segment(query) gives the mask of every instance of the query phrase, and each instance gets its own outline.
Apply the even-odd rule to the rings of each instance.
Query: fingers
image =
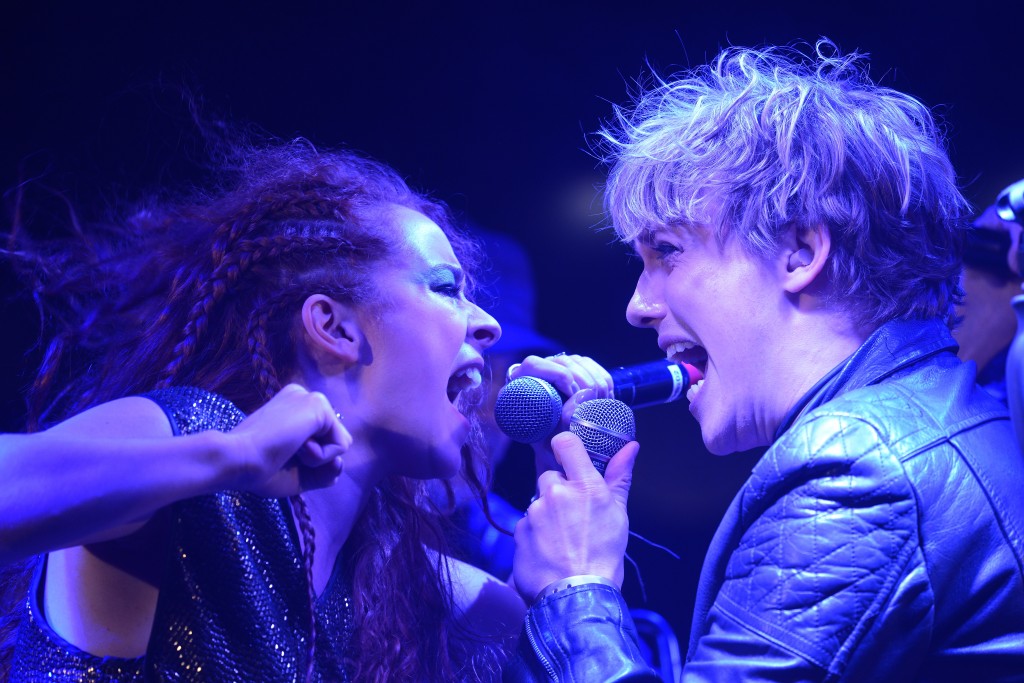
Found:
[[[584,356],[575,356],[566,356],[581,370],[586,372],[589,377],[589,381],[583,384],[585,386],[594,389],[597,394],[594,398],[604,398],[613,396],[613,384],[611,376],[603,367],[591,358]]]
[[[343,470],[343,459],[339,456],[335,456],[319,467],[297,467],[299,490],[304,491],[329,487],[336,483]]]
[[[305,441],[296,452],[294,458],[302,465],[308,467],[317,467],[329,462],[335,457],[339,457],[347,450],[348,446],[337,443],[310,438]],[[347,443],[351,444],[351,437]]]
[[[532,355],[524,359],[522,363],[512,366],[507,377],[511,379],[522,376],[534,376],[548,381],[564,395],[572,395],[583,389],[589,388],[595,391],[594,398],[611,396],[613,391],[613,383],[610,375],[602,366],[592,359],[585,356],[565,354],[560,354],[553,356],[543,357]]]
[[[639,444],[634,441],[628,443],[614,455],[608,463],[604,477],[606,483],[613,494],[625,506],[631,485],[633,469],[639,450]]]
[[[602,478],[593,465],[580,439],[571,433],[561,433],[552,438],[550,445],[561,461],[565,474],[555,470],[544,472],[538,479],[538,495],[515,527],[516,552],[513,562],[513,573],[516,586],[527,601],[532,601],[543,587],[568,576],[591,574],[606,577],[621,586],[623,575],[623,557],[628,539],[628,519],[626,501],[632,468],[638,449],[636,442],[625,446],[609,462],[610,478]]]
[[[297,451],[296,456],[301,463],[309,467],[317,467],[326,463],[348,449],[352,443],[352,436],[342,423],[340,415],[336,412],[325,395],[316,391],[307,393],[302,399],[307,403],[305,407],[313,421],[311,434]]]
[[[538,493],[542,496],[548,491],[566,481],[582,482],[586,485],[596,485],[602,481],[622,505],[626,505],[632,480],[632,473],[639,450],[639,443],[630,441],[610,459],[603,477],[594,466],[581,440],[575,435],[569,432],[561,432],[551,439],[552,449],[564,472],[564,475],[556,470],[550,470],[542,473],[538,478]]]
[[[551,442],[552,449],[565,474],[566,479],[573,481],[602,480],[601,475],[594,466],[580,438],[570,432],[562,432],[552,437]]]
[[[273,398],[231,431],[237,459],[244,464],[232,468],[243,473],[237,488],[274,496],[292,495],[306,488],[315,488],[332,484],[342,472],[341,456],[352,445],[352,437],[326,396],[319,392],[310,392],[298,385],[291,384],[282,388]]]
[[[580,404],[593,399],[600,398],[596,390],[591,388],[586,388],[572,395],[564,402],[561,415],[561,427],[563,430],[568,429],[569,424],[576,409]]]

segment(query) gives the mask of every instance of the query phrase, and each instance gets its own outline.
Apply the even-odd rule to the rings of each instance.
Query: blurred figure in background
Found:
[[[960,345],[959,357],[965,361],[972,360],[978,365],[978,383],[1003,403],[1007,403],[1006,371],[1007,351],[1017,329],[1016,315],[1011,305],[1012,298],[1021,293],[1021,278],[1018,254],[1022,225],[992,203],[973,222],[974,229],[968,233],[964,255],[963,285],[965,292],[964,302],[957,310],[962,322],[954,331],[954,337]],[[1024,184],[1024,178],[1010,187]]]

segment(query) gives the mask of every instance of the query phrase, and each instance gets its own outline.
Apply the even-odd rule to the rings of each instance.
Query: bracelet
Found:
[[[534,603],[538,602],[547,597],[555,593],[571,588],[589,584],[597,584],[609,586],[617,591],[621,589],[612,581],[602,576],[596,575],[576,575],[555,581],[548,585],[539,592],[535,598]]]

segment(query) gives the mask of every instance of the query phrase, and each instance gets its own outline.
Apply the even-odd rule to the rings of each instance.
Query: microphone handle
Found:
[[[665,359],[637,365],[609,369],[614,385],[614,398],[632,407],[637,408],[675,401],[683,396],[692,382],[690,374],[684,366],[673,361]]]

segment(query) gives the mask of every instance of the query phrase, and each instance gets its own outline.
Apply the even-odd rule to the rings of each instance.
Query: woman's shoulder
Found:
[[[65,434],[83,437],[110,438],[142,438],[172,435],[165,408],[150,398],[139,396],[130,396],[99,404],[81,412],[46,430],[53,435]]]
[[[142,396],[159,405],[170,421],[175,435],[188,434],[209,430],[228,431],[244,419],[245,414],[229,400],[221,395],[192,386],[175,386],[148,392]]]

